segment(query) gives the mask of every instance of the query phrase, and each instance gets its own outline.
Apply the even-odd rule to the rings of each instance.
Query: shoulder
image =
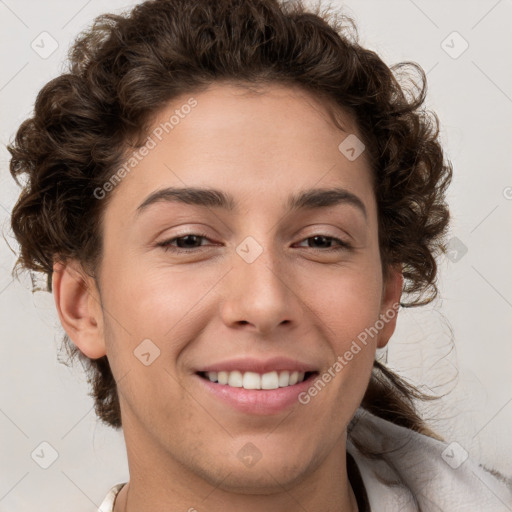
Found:
[[[452,511],[481,510],[488,512],[500,512],[508,508],[512,510],[512,491],[511,482],[498,472],[488,469],[472,460],[462,446],[455,442],[447,443],[410,430],[378,417],[359,407],[350,425],[347,443],[347,450],[354,458],[358,466],[373,510],[433,510],[448,510]],[[357,446],[364,448],[370,455],[362,453]]]

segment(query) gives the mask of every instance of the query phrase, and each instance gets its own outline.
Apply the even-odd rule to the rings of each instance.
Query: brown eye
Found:
[[[177,246],[183,248],[193,248],[197,247],[201,245],[200,242],[203,237],[196,235],[190,234],[192,235],[187,235],[183,237],[178,237],[175,239],[177,242]]]
[[[204,246],[200,243],[204,239],[209,240],[205,234],[188,233],[183,235],[166,240],[157,244],[158,246],[163,248],[165,251],[180,252],[193,252],[201,249]]]
[[[340,239],[334,237],[323,235],[314,235],[316,236],[308,237],[301,242],[308,242],[309,249],[310,248],[322,251],[339,250],[346,250],[352,248],[351,244]],[[333,242],[335,242],[335,246],[333,248]]]

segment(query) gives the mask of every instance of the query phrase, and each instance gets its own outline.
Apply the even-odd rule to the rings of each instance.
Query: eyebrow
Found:
[[[136,215],[140,214],[150,206],[158,202],[178,203],[233,211],[237,209],[237,202],[233,196],[223,191],[210,188],[184,187],[184,188],[169,187],[152,192],[137,208]],[[287,207],[291,211],[305,209],[327,208],[341,204],[348,204],[357,208],[367,218],[366,207],[360,198],[348,190],[341,188],[327,188],[322,189],[310,189],[301,191],[289,197]]]

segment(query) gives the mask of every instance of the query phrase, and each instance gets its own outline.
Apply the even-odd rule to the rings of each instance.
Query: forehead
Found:
[[[253,139],[249,142],[256,144],[260,141],[270,149],[279,148],[283,151],[291,145],[297,150],[297,143],[307,138],[311,143],[300,149],[313,148],[318,141],[334,135],[337,141],[342,133],[359,135],[355,120],[346,110],[334,105],[333,101],[313,94],[296,85],[272,84],[253,86],[220,82],[211,85],[205,90],[197,94],[184,94],[159,111],[153,121],[153,130],[163,126],[173,115],[179,113],[193,97],[197,104],[186,116],[181,115],[179,120],[174,116],[178,123],[171,128],[174,135],[187,137],[189,143],[194,139],[215,139],[229,146],[229,141],[236,133],[237,139],[246,136]],[[335,117],[338,125],[333,122]]]
[[[246,205],[251,203],[263,205],[267,199],[288,205],[291,193],[297,194],[301,189],[343,187],[360,196],[368,195],[370,185],[369,172],[364,152],[352,162],[340,151],[339,146],[348,136],[359,136],[356,124],[349,114],[340,111],[336,112],[343,130],[333,123],[333,109],[324,101],[300,88],[277,84],[261,86],[254,90],[227,83],[218,83],[199,93],[185,94],[169,103],[154,116],[148,135],[151,147],[136,163],[115,190],[115,196],[121,196],[126,207],[133,213],[150,193],[165,187],[212,187],[225,190]]]

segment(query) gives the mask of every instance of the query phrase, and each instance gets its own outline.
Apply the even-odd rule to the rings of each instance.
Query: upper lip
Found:
[[[274,371],[284,371],[313,372],[318,370],[310,364],[306,363],[286,357],[279,356],[263,360],[259,359],[244,357],[236,358],[210,364],[199,369],[198,372],[208,372],[231,371],[237,370],[242,371],[253,372],[262,374]]]

